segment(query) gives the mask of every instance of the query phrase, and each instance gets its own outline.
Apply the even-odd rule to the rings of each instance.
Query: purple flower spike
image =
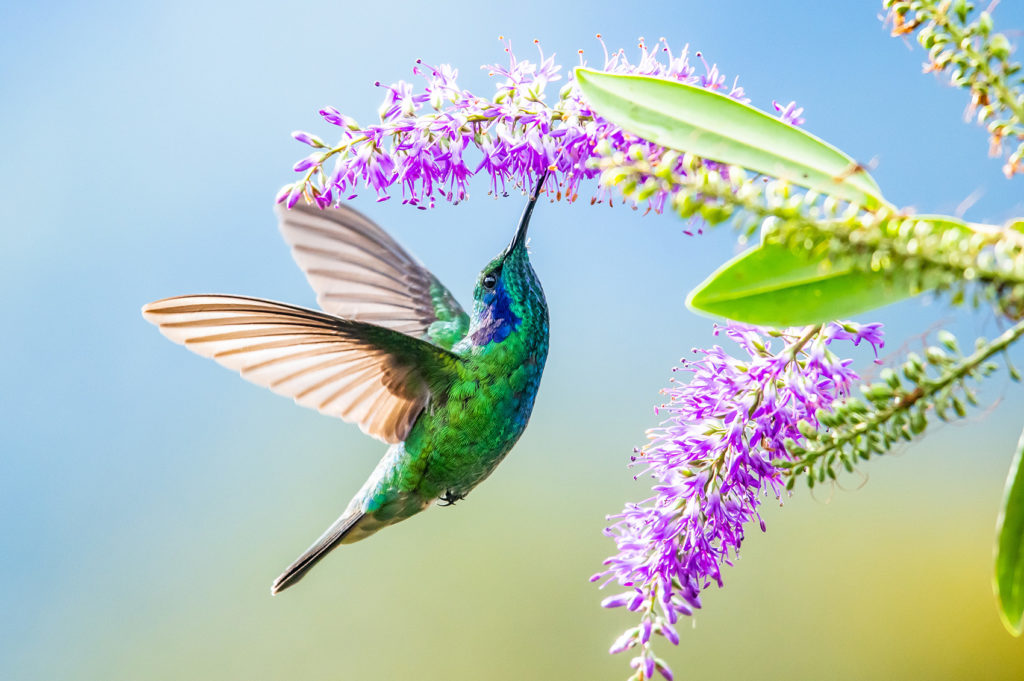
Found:
[[[731,339],[746,356],[734,357],[719,346],[694,351],[699,357],[676,368],[690,377],[663,391],[670,399],[657,410],[668,419],[647,434],[651,442],[632,457],[654,481],[651,497],[608,518],[613,522],[604,532],[616,542],[618,553],[604,561],[605,570],[595,576],[606,584],[612,582],[635,590],[604,600],[605,607],[625,606],[641,615],[641,624],[621,636],[613,648],[616,652],[638,647],[640,654],[632,663],[645,681],[652,678],[655,669],[667,679],[672,679],[670,669],[654,657],[650,642],[652,632],[678,645],[674,622],[701,606],[700,593],[711,585],[723,585],[722,568],[736,559],[749,522],[765,525],[757,510],[763,497],[781,499],[785,488],[784,469],[778,463],[793,460],[785,442],[805,442],[800,426],[819,429],[816,414],[830,411],[834,401],[849,394],[850,386],[858,377],[848,361],[835,355],[830,346],[837,341],[868,342],[876,351],[884,342],[879,324],[859,325],[847,322],[829,324],[816,329],[797,328],[767,335],[755,327],[731,323],[714,331]]]
[[[432,66],[419,59],[413,68],[414,82],[377,83],[386,96],[378,109],[380,120],[378,124],[362,126],[330,105],[318,111],[325,121],[342,129],[342,139],[332,148],[306,132],[292,133],[298,141],[325,151],[298,162],[294,167],[308,196],[324,196],[331,188],[339,201],[361,182],[381,198],[400,192],[402,201],[418,208],[432,207],[439,197],[455,204],[469,197],[469,180],[475,175],[486,175],[491,195],[506,196],[510,188],[531,189],[540,173],[549,172],[547,193],[552,199],[576,201],[582,183],[601,175],[593,161],[605,152],[639,149],[652,161],[657,161],[667,150],[629,134],[595,114],[584,101],[571,75],[562,87],[562,67],[538,48],[537,62],[516,58],[507,42],[508,63],[483,67],[498,81],[490,98],[478,96],[458,86],[458,72],[447,64]],[[687,48],[674,55],[664,38],[649,48],[641,38],[637,62],[630,62],[623,50],[604,54],[598,66],[608,73],[659,76],[726,93],[747,102],[742,87],[727,84],[724,76],[698,53],[699,65],[690,64]],[[648,209],[660,212],[670,198],[665,192],[646,197]],[[595,187],[590,202],[611,200],[610,188]],[[800,111],[791,104],[783,110],[785,120],[797,124]],[[686,173],[680,158],[674,171]],[[550,86],[559,87],[556,93],[549,93]]]

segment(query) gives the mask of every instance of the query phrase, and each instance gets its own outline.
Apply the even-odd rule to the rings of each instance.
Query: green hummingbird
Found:
[[[529,260],[525,241],[531,215],[544,178],[531,196],[510,244],[481,271],[475,287],[471,318],[439,280],[375,223],[352,208],[276,207],[280,230],[317,296],[320,311],[262,299],[229,295],[196,295],[168,298],[143,306],[143,315],[171,340],[238,372],[245,378],[294,399],[298,403],[357,424],[365,433],[392,445],[335,523],[272,583],[272,595],[296,583],[335,546],[359,540],[422,511],[436,501],[448,505],[463,498],[492,472],[523,433],[532,410],[549,347],[549,322],[545,295]]]

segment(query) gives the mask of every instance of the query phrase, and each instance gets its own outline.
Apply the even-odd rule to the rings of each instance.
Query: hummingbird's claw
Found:
[[[449,506],[453,505],[458,501],[464,498],[465,495],[461,495],[456,493],[451,490],[446,490],[445,494],[438,500],[446,503],[439,503],[439,506]]]

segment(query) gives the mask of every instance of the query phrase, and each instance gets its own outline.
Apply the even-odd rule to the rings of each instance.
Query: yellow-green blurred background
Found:
[[[313,297],[276,231],[269,204],[304,149],[287,136],[295,128],[331,135],[314,112],[328,103],[369,122],[382,95],[372,82],[408,79],[414,59],[455,64],[466,87],[486,94],[492,86],[478,66],[504,59],[499,33],[509,37],[520,56],[533,57],[533,37],[565,63],[600,59],[599,31],[612,48],[665,36],[677,50],[688,43],[742,84],[758,107],[795,99],[806,108],[807,128],[877,167],[874,173],[890,200],[925,211],[953,212],[963,203],[968,219],[998,221],[1024,213],[1023,180],[1005,181],[980,129],[961,123],[966,96],[920,74],[921,49],[886,36],[876,2],[505,3],[241,3],[7,3],[0,7],[0,223],[3,233],[0,456],[0,678],[13,680],[314,679],[624,679],[627,661],[604,652],[632,617],[597,607],[602,594],[586,581],[613,547],[601,534],[605,515],[648,493],[625,466],[680,355],[711,342],[711,323],[684,310],[684,294],[736,248],[727,229],[690,239],[672,216],[642,216],[627,209],[543,204],[535,216],[531,251],[552,307],[552,348],[531,427],[494,477],[454,508],[437,509],[336,552],[295,589],[271,599],[269,583],[341,510],[385,448],[350,426],[304,410],[166,342],[137,312],[149,300],[182,293],[232,292],[313,305]],[[1012,639],[1000,626],[989,586],[993,526],[1006,469],[1024,417],[1022,391],[1002,373],[982,393],[986,408],[889,457],[873,461],[833,490],[797,490],[782,509],[766,501],[767,534],[753,530],[723,590],[713,589],[678,649],[661,648],[679,678],[1014,679],[1024,678],[1024,641]],[[479,181],[469,202],[425,213],[360,196],[355,205],[386,225],[465,301],[478,269],[505,244],[523,199],[492,200]],[[963,335],[998,331],[990,313],[950,309],[944,301],[917,300],[869,316],[887,324],[892,351],[941,320]],[[1003,1],[995,20],[1020,40],[1024,7]]]

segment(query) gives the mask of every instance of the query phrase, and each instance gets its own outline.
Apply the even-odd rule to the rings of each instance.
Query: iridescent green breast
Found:
[[[527,425],[538,389],[548,349],[548,325],[546,313],[522,323],[501,341],[469,348],[456,380],[442,403],[431,405],[419,420],[406,441],[406,451],[414,452],[426,461],[420,491],[424,496],[461,498],[490,474],[516,442]]]

